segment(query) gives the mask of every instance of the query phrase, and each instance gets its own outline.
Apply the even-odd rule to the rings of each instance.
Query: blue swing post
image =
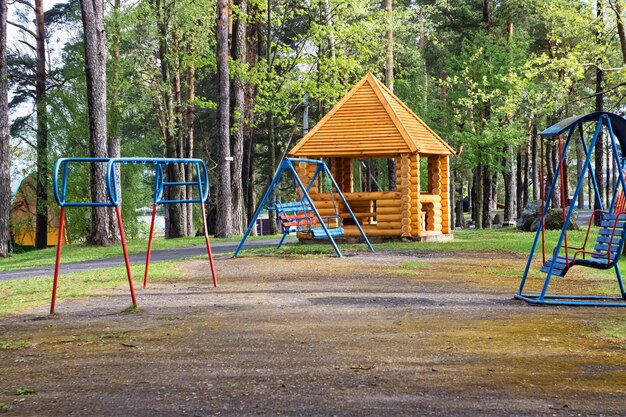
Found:
[[[546,261],[541,269],[546,275],[541,292],[537,294],[527,294],[523,292],[526,281],[542,230],[543,220],[539,225],[520,284],[515,298],[534,304],[581,306],[625,306],[626,295],[618,263],[626,238],[626,215],[622,202],[618,208],[616,203],[620,194],[619,186],[622,194],[626,188],[623,171],[624,161],[618,157],[618,152],[623,150],[626,143],[626,120],[615,114],[603,112],[598,112],[580,116],[576,116],[562,121],[542,132],[542,136],[560,136],[563,132],[570,131],[560,159],[561,163],[556,171],[547,196],[542,218],[545,218],[549,208],[551,199],[556,187],[561,165],[564,164],[572,133],[578,129],[586,158],[582,172],[577,182],[572,201],[576,201],[582,189],[586,172],[591,176],[596,200],[600,209],[595,212],[599,212],[603,217],[600,233],[593,252],[585,250],[587,239],[581,248],[567,247],[566,238],[567,228],[573,215],[574,205],[570,204],[564,224],[551,258]],[[571,267],[577,265],[601,269],[614,269],[620,290],[620,296],[570,295],[553,295],[546,293],[552,276],[557,275],[563,277]],[[599,194],[594,170],[591,166],[591,158],[598,137],[603,125],[607,127],[614,158],[619,168],[619,181],[612,193],[612,200],[608,210],[604,210]],[[594,134],[588,146],[583,135],[582,123],[595,120],[596,124]],[[572,257],[568,255],[567,248],[577,250]],[[566,256],[558,255],[564,247]],[[585,254],[590,254],[590,259],[585,259]],[[616,142],[620,144],[619,151]],[[582,259],[577,256],[582,253]]]
[[[310,189],[318,177],[319,173],[322,172],[330,179],[332,186],[330,192],[334,187],[358,228],[364,241],[370,250],[375,252],[359,223],[325,163],[321,160],[317,160],[300,158],[290,158],[286,157],[281,162],[248,227],[237,248],[234,253],[234,257],[238,256],[246,240],[256,223],[256,221],[263,210],[267,208],[286,211],[297,211],[296,203],[286,203],[274,202],[274,207],[269,207],[268,202],[269,198],[280,179],[283,171],[288,171],[292,176],[296,184],[297,189],[301,192],[301,200],[297,204],[302,204],[302,208],[310,208],[319,224],[324,237],[328,239],[338,257],[343,257],[333,237],[342,235],[344,230],[339,231],[339,228],[331,228],[327,226],[323,218],[320,214],[309,194]],[[305,186],[300,179],[293,165],[299,162],[310,163],[316,165],[316,169],[309,183]],[[279,248],[290,231],[290,227],[289,223],[283,223],[283,234],[277,247]],[[298,227],[295,230],[314,234],[314,238],[320,236],[313,232],[312,221],[305,220],[309,227],[305,230]],[[301,225],[296,222],[295,225]]]

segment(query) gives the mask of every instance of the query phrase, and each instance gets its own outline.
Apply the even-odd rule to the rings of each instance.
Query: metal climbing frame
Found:
[[[121,212],[121,190],[117,189],[118,180],[115,167],[118,164],[152,164],[155,168],[155,184],[154,188],[152,221],[148,246],[144,279],[144,287],[146,286],[150,259],[150,255],[156,211],[156,205],[161,204],[188,203],[200,203],[202,211],[204,235],[214,283],[216,287],[217,282],[206,225],[206,221],[203,203],[208,199],[209,193],[207,168],[203,161],[198,159],[158,158],[61,158],[55,163],[53,181],[53,190],[56,202],[61,207],[59,233],[60,238],[57,243],[55,266],[50,313],[54,313],[55,308],[62,247],[62,236],[66,226],[65,207],[114,207],[117,217],[131,297],[133,306],[137,305]],[[67,187],[71,164],[84,164],[97,163],[106,164],[104,178],[94,179],[98,181],[103,181],[106,187],[106,199],[102,201],[67,201]],[[162,167],[175,164],[191,164],[195,167],[196,181],[186,182],[172,182],[166,181],[166,176]],[[196,187],[198,195],[197,199],[169,200],[163,198],[165,186],[187,186]]]
[[[115,166],[121,164],[136,164],[153,165],[155,170],[155,177],[151,221],[144,273],[143,287],[147,287],[154,227],[158,205],[173,204],[196,203],[200,205],[203,222],[203,232],[214,285],[217,286],[217,280],[206,222],[205,203],[209,196],[209,186],[208,171],[203,160],[192,158],[135,158],[110,158],[107,167],[107,175],[116,203],[120,202],[118,197],[121,193],[117,190],[116,171]],[[168,181],[164,168],[181,164],[194,166],[196,181]],[[190,187],[197,193],[197,199],[190,196],[185,199],[169,199],[163,195],[166,188],[182,186]]]
[[[309,191],[317,179],[320,173],[324,173],[331,182],[331,195],[334,189],[338,194],[353,220],[359,231],[364,241],[370,250],[374,252],[373,248],[340,189],[331,174],[330,171],[324,161],[320,160],[297,158],[289,158],[285,157],[281,162],[272,181],[269,186],[254,215],[243,237],[234,253],[235,258],[239,254],[247,238],[255,225],[257,219],[263,210],[268,208],[268,201],[274,189],[280,180],[284,170],[291,174],[296,184],[296,189],[301,192],[301,201],[308,205],[313,212],[321,228],[321,235],[325,236],[330,242],[338,257],[343,257],[333,237],[337,235],[325,223],[309,194]],[[302,162],[316,165],[316,170],[307,186],[302,183],[295,169],[293,164]],[[289,231],[283,229],[283,235],[278,245],[280,247]]]
[[[597,112],[566,119],[547,129],[541,133],[541,148],[542,158],[540,180],[542,207],[542,214],[520,284],[515,298],[534,304],[585,306],[626,306],[626,295],[618,263],[626,238],[626,216],[622,211],[624,205],[619,203],[626,186],[624,175],[624,157],[622,153],[626,145],[626,120],[620,116],[604,112]],[[547,294],[552,276],[565,276],[568,270],[575,265],[585,266],[599,269],[614,269],[620,292],[620,296],[575,295]],[[596,202],[600,209],[595,212],[603,217],[596,246],[593,251],[586,251],[587,238],[581,248],[571,247],[568,243],[567,228],[573,216],[575,204],[582,189],[587,172],[592,184]],[[618,171],[618,180],[612,194],[612,199],[608,210],[604,210],[591,160],[597,140],[604,125],[609,133],[608,138]],[[564,167],[569,146],[575,132],[579,133],[580,139],[585,155],[585,161],[566,215],[567,201],[563,191],[566,180]],[[550,258],[546,259],[545,236],[545,219],[555,192],[558,187],[561,191],[561,201],[564,225],[560,233],[559,238]],[[545,137],[557,137],[559,149],[559,161],[546,196],[543,173],[543,152]],[[540,239],[541,243],[543,264],[541,271],[546,273],[541,292],[537,294],[524,293],[524,289]],[[596,122],[594,133],[589,143],[585,139],[583,127],[584,122]],[[561,136],[567,133],[564,144]],[[591,259],[585,259],[588,254]]]

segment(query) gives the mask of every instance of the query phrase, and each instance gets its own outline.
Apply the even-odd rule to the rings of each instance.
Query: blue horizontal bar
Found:
[[[514,294],[514,298],[525,301],[532,304],[543,305],[583,306],[594,307],[626,307],[626,301],[620,297],[604,296],[563,296],[553,295],[549,297],[545,296],[543,301],[538,299],[539,295]],[[596,300],[594,301],[583,301],[585,300]],[[582,301],[573,301],[577,299]],[[546,298],[551,298],[548,300],[544,299]],[[603,302],[600,300],[607,300]],[[616,302],[619,300],[623,302]]]
[[[60,206],[71,207],[114,207],[117,205],[116,204],[109,202],[65,202]]]
[[[197,186],[199,182],[195,181],[191,181],[193,182],[163,182],[162,184],[165,186],[175,186],[192,185]]]
[[[205,202],[199,199],[190,199],[188,200],[159,200],[154,203],[157,204],[167,204],[186,203],[201,203]]]

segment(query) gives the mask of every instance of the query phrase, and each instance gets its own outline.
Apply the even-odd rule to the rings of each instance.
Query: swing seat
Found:
[[[594,252],[584,250],[585,244],[580,248],[567,248],[577,250],[573,256],[569,256],[567,260],[565,256],[557,256],[552,273],[552,275],[563,277],[572,266],[577,265],[589,267],[596,269],[608,269],[613,268],[620,257],[623,249],[623,245],[626,232],[626,214],[622,213],[619,214],[596,211],[602,215],[602,219],[596,242],[594,246]],[[549,258],[541,268],[541,272],[548,273],[554,258]],[[593,215],[591,216],[589,229],[593,223]],[[584,256],[589,254],[589,258],[584,258]],[[581,254],[583,258],[579,258]]]
[[[328,236],[322,227],[315,227],[317,228],[312,228],[310,231],[315,239],[323,239],[328,237]],[[342,227],[337,227],[333,228],[327,228],[329,236],[336,237],[342,236],[344,235],[344,231]]]
[[[293,231],[298,232],[309,232],[316,223],[317,220],[310,204],[303,202],[289,202],[285,203],[275,202],[270,209],[276,210],[281,226],[283,233],[288,233]]]

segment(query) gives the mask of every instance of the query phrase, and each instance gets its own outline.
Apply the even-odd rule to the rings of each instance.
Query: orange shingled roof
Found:
[[[292,156],[323,157],[341,157],[346,156],[359,157],[379,157],[418,153],[428,154],[453,155],[455,151],[417,116],[381,82],[369,72],[331,110],[307,135],[303,137],[289,153]]]

